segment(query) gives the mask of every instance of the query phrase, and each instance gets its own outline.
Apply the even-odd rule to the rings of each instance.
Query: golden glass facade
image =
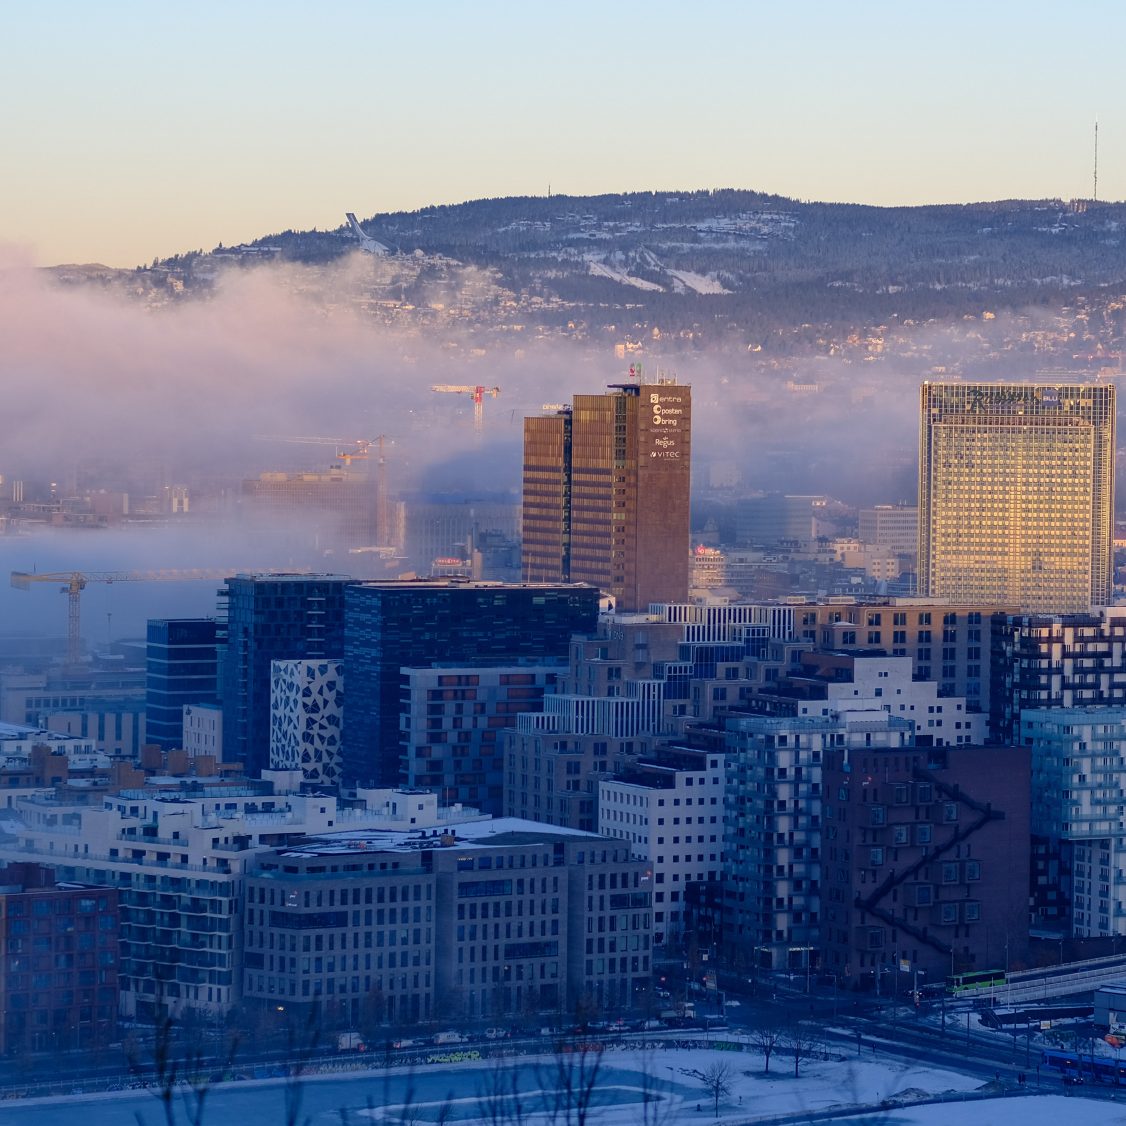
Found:
[[[615,386],[607,394],[575,396],[572,408],[553,415],[525,419],[523,483],[523,580],[586,582],[612,595],[620,610],[646,610],[651,602],[683,601],[687,597],[690,560],[689,491],[690,482],[691,388],[665,381],[656,384]]]
[[[919,593],[961,604],[1014,605],[1027,612],[1073,613],[1109,603],[1112,586],[1113,493],[1115,437],[1115,386],[1107,384],[928,383],[922,385],[919,490]]]

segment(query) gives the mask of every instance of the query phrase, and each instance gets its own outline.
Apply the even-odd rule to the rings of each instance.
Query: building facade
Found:
[[[942,982],[948,975],[979,970],[1009,970],[1028,965],[1029,754],[1021,748],[943,747],[878,747],[856,744],[826,747],[823,764],[821,879],[823,969],[844,984],[902,995],[918,984]],[[901,983],[896,980],[905,969],[911,976]]]
[[[183,710],[186,705],[213,704],[218,699],[216,623],[214,619],[154,619],[147,622],[146,675],[146,740],[166,750],[183,747]]]
[[[406,786],[440,792],[446,800],[464,802],[497,817],[503,812],[504,763],[500,732],[515,724],[517,714],[541,709],[545,692],[553,688],[564,662],[550,664],[416,667],[402,668],[400,727]]]
[[[1126,768],[1126,707],[1080,706],[1025,710],[1020,718],[1020,739],[1031,755],[1034,840],[1034,910],[1041,921],[1062,921],[1072,937],[1095,937],[1121,933],[1126,927],[1126,830],[1123,823],[1126,795],[1122,782]]]
[[[1009,384],[924,382],[921,391],[918,572],[920,593],[962,604],[1012,605],[1026,612],[1077,613],[1108,604],[1113,586],[1112,557],[1116,390],[1113,384]]]
[[[490,665],[533,664],[566,656],[572,634],[590,632],[597,619],[599,594],[596,588],[576,585],[505,584],[450,580],[355,583],[347,593],[345,663],[349,686],[345,705],[344,780],[397,785],[407,774],[400,724],[403,668],[445,663]]]
[[[651,979],[651,900],[647,866],[632,859],[621,842],[515,820],[461,826],[441,835],[402,834],[337,840],[325,838],[261,857],[247,880],[245,997],[272,1011],[323,1012],[330,1023],[406,1024],[434,1020],[462,1022],[548,1014],[556,1018],[577,1010],[623,1012],[634,1008]]]
[[[1126,706],[1126,611],[1115,606],[1097,614],[1054,616],[1025,616],[994,614],[991,620],[991,655],[990,727],[992,742],[1016,743],[1019,737],[1022,713],[1028,709]]]
[[[320,787],[336,787],[341,779],[341,740],[344,692],[343,664],[338,661],[318,660],[272,661],[271,700],[270,766],[274,770],[300,770],[306,783]]]
[[[598,784],[598,833],[626,841],[634,858],[645,862],[652,874],[654,944],[682,940],[692,915],[689,906],[689,885],[715,885],[723,877],[725,757],[721,752],[674,747],[641,757],[635,766]]]
[[[220,614],[218,624],[224,762],[239,763],[252,776],[269,766],[271,718],[271,668],[273,660],[312,659],[340,660],[344,653],[344,619],[345,589],[355,581],[344,576],[293,574],[242,574],[229,578],[220,592]]]
[[[526,418],[524,431],[522,572],[526,582],[586,582],[610,594],[619,610],[645,610],[651,602],[684,601],[689,588],[690,539],[689,508],[691,456],[691,388],[667,380],[655,384],[614,386],[604,395],[575,395],[572,407],[547,416]]]
[[[118,891],[102,885],[57,884],[53,871],[32,863],[14,863],[0,869],[0,956],[4,968],[0,983],[0,1052],[9,1057],[28,1052],[105,1048],[113,1039],[117,1021],[119,942]]]

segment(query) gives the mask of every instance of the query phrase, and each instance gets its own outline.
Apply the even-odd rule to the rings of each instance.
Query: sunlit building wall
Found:
[[[919,486],[919,592],[964,604],[1009,604],[1031,612],[1080,612],[1109,602],[1112,580],[1113,485],[1115,438],[1115,387],[1108,384],[1045,385],[1041,384],[926,383],[922,384]]]

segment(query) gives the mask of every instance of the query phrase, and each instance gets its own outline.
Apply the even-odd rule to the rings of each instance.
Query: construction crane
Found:
[[[433,385],[430,391],[445,393],[466,393],[472,395],[474,407],[474,426],[475,432],[479,437],[483,430],[483,399],[486,394],[496,399],[501,390],[499,386],[489,387],[478,385]]]
[[[370,449],[373,443],[381,440],[383,435],[376,439],[350,439],[333,437],[272,435],[254,435],[255,440],[284,442],[294,444],[304,444],[334,447],[336,458],[348,465],[354,460],[364,460],[368,458]]]
[[[72,667],[81,663],[80,594],[88,584],[142,581],[164,581],[223,580],[239,572],[238,568],[210,569],[179,569],[148,571],[86,572],[11,572],[11,587],[22,590],[29,590],[32,584],[46,582],[62,583],[60,592],[68,595],[67,662]]]
[[[255,440],[293,443],[335,447],[335,457],[349,467],[352,460],[365,460],[369,458],[373,447],[377,448],[376,511],[375,529],[378,546],[386,546],[390,541],[390,523],[388,501],[387,472],[384,444],[392,441],[388,436],[381,434],[371,438],[349,439],[330,437],[274,435],[254,435]]]

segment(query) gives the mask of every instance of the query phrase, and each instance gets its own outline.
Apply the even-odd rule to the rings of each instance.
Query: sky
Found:
[[[348,0],[199,0],[183,5],[139,0],[0,0],[0,239],[37,264],[95,261],[127,267],[186,250],[228,245],[289,228],[335,228],[349,209],[361,216],[483,197],[725,187],[756,189],[804,199],[855,201],[883,205],[1091,195],[1094,121],[1099,118],[1099,198],[1126,198],[1126,119],[1118,58],[1126,30],[1126,6],[1111,0],[1079,0],[1066,6],[1041,0],[896,0],[693,0],[572,0],[565,5],[499,0],[430,0],[425,4]]]

